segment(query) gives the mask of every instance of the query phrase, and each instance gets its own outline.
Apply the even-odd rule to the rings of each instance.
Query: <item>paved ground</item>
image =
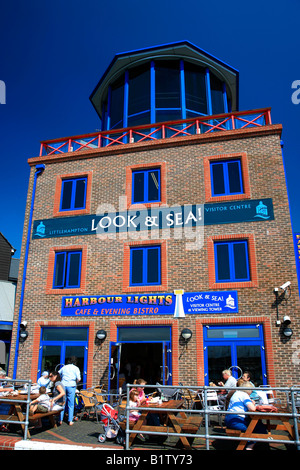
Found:
[[[73,427],[64,422],[56,428],[50,428],[47,420],[44,420],[42,429],[37,429],[31,426],[30,428],[31,440],[73,445],[98,446],[103,449],[122,450],[125,448],[117,444],[115,439],[108,439],[102,444],[99,443],[98,438],[99,434],[103,432],[102,424],[92,420],[84,420],[75,422]],[[178,438],[170,437],[162,441],[160,437],[152,437],[144,443],[136,438],[131,450],[140,450],[171,451],[180,450],[178,443]],[[237,442],[215,439],[210,441],[210,450],[234,450]],[[15,425],[10,425],[10,432],[0,432],[0,443],[7,438],[24,438],[19,426]],[[197,437],[193,442],[193,450],[206,450],[206,445],[203,425],[198,432]],[[294,446],[286,446],[282,444],[272,444],[270,447],[267,443],[257,444],[257,450],[294,450]],[[210,427],[210,433],[216,435],[225,436],[225,430],[216,424],[212,423],[213,427]]]

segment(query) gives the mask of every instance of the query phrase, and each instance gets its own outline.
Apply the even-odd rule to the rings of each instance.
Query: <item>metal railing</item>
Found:
[[[272,124],[270,108],[262,108],[264,109],[235,112],[224,114],[208,116],[199,116],[191,119],[171,121],[160,123],[154,123],[141,126],[104,131],[50,140],[41,141],[40,152],[40,156],[48,156],[62,154],[70,152],[77,152],[115,146],[121,146],[125,144],[130,144],[146,142],[152,142],[162,139],[168,139],[192,136],[203,134],[208,134],[233,130],[263,127]]]
[[[24,440],[27,440],[28,436],[29,416],[29,407],[31,400],[30,398],[32,382],[31,380],[24,380],[16,379],[18,380],[8,379],[4,379],[7,384],[4,388],[12,388],[15,390],[22,384],[23,388],[27,389],[27,393],[23,396],[27,399],[18,399],[13,396],[4,397],[1,391],[0,394],[0,404],[4,404],[8,406],[15,403],[21,403],[22,405],[26,405],[25,418],[23,421],[16,419],[16,415],[7,415],[8,419],[0,419],[0,424],[13,424],[11,423],[18,424],[24,426]],[[14,418],[12,421],[12,417]],[[11,419],[8,418],[11,417]]]
[[[207,387],[183,386],[143,385],[144,388],[156,389],[159,387],[163,393],[163,389],[174,389],[174,393],[179,390],[183,398],[186,395],[185,390],[191,394],[198,395],[202,390],[203,394],[203,400],[201,400],[202,409],[188,408],[186,399],[184,402],[184,407],[179,409],[163,408],[163,402],[159,409],[160,411],[179,413],[183,410],[185,413],[203,416],[204,428],[204,435],[198,432],[193,434],[187,433],[162,432],[145,430],[141,431],[143,435],[163,436],[168,437],[178,437],[197,438],[204,439],[206,451],[210,449],[210,441],[214,440],[258,442],[269,442],[288,445],[295,445],[298,451],[300,450],[299,427],[300,414],[297,410],[299,403],[296,407],[296,397],[300,395],[300,386],[288,387],[272,387],[271,391],[282,393],[286,398],[286,402],[289,412],[273,412],[268,414],[271,421],[273,417],[284,416],[293,422],[294,433],[295,435],[293,440],[287,440],[277,439],[272,436],[271,441],[267,438],[247,437],[240,437],[228,436],[224,434],[213,434],[213,429],[209,424],[209,417],[214,415],[222,417],[233,413],[224,409],[211,409],[208,405],[208,391],[218,391],[226,389],[231,392],[232,387]],[[130,424],[129,415],[131,410],[140,411],[152,409],[154,411],[158,409],[149,405],[146,407],[139,406],[134,408],[129,406],[129,393],[131,388],[136,388],[135,384],[127,384],[126,423],[126,450],[129,450],[129,438],[130,434],[137,434],[138,430],[130,429]],[[244,415],[261,416],[261,412],[249,412],[243,412]],[[252,387],[251,391],[264,390],[260,387]],[[239,386],[237,390],[249,390],[249,388]],[[200,430],[202,423],[201,423],[198,430]]]

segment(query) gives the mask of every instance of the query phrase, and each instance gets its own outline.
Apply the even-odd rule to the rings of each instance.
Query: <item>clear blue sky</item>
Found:
[[[47,2],[36,0],[16,0],[12,2],[2,2],[0,17],[0,79],[6,83],[6,105],[0,105],[0,230],[17,250],[16,257],[20,254],[29,171],[27,159],[38,155],[40,141],[72,135],[93,132],[100,127],[99,119],[89,100],[90,94],[116,53],[177,41],[187,40],[236,68],[240,71],[240,111],[271,106],[273,123],[283,123],[284,152],[293,226],[294,231],[300,231],[300,213],[298,203],[300,164],[299,136],[300,132],[300,105],[293,105],[291,98],[293,81],[300,80],[300,68],[299,1],[287,1],[272,0],[245,2],[235,0],[228,2],[217,0],[210,2],[191,0],[179,1],[153,0],[147,3],[136,0],[100,0],[54,0]],[[273,181],[266,181],[272,187]]]

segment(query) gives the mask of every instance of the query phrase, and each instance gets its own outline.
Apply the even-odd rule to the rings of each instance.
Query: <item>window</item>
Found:
[[[151,170],[132,171],[132,204],[143,203],[160,202],[160,169],[149,169]]]
[[[217,242],[214,244],[215,260],[215,278],[217,283],[228,282],[235,282],[250,281],[250,275],[248,251],[248,245],[247,240],[235,240],[237,241]]]
[[[241,161],[238,159],[236,160],[221,161],[211,162],[210,164],[211,174],[212,196],[222,196],[238,194],[243,194],[243,186],[241,165]]]
[[[55,289],[76,288],[80,287],[81,275],[81,265],[82,251],[66,251],[64,252],[56,252],[55,255],[54,271],[53,282],[53,288]]]
[[[87,177],[67,179],[62,180],[61,192],[60,211],[65,211],[74,210],[85,209],[86,205],[87,178]]]
[[[130,286],[147,285],[161,285],[161,253],[160,246],[149,246],[145,247],[130,247]]]

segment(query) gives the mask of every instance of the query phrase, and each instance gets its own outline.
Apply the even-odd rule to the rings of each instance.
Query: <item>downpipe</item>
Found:
[[[39,164],[35,166],[36,171],[34,177],[33,189],[31,199],[31,205],[28,224],[27,238],[25,250],[24,264],[21,290],[19,310],[17,330],[16,343],[16,347],[14,360],[13,379],[16,380],[18,362],[19,350],[20,343],[19,339],[20,331],[20,327],[22,319],[23,306],[24,300],[24,295],[27,269],[29,248],[30,242],[32,221],[34,208],[34,204],[36,189],[37,179],[39,175],[43,172],[45,168],[45,164]]]

